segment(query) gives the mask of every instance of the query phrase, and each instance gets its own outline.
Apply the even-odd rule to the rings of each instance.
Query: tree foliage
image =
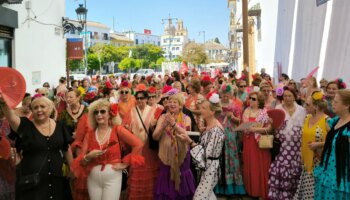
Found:
[[[88,56],[88,69],[91,70],[99,70],[100,64],[99,59],[97,55],[93,53],[89,53]]]
[[[73,71],[81,68],[83,64],[83,60],[77,60],[73,59],[75,60],[69,60],[69,66],[70,70],[71,70]]]
[[[206,53],[205,52],[204,47],[203,45],[192,42],[190,43],[188,43],[183,50],[183,60],[190,63],[195,64],[193,65],[197,66],[200,64],[202,64],[207,63],[208,59],[208,57]]]
[[[217,36],[214,40],[214,42],[220,44],[220,42]]]
[[[136,64],[135,59],[127,57],[125,58],[119,63],[118,68],[121,70],[127,70],[135,67]]]

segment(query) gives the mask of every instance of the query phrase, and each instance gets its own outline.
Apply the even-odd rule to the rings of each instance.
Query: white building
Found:
[[[175,28],[173,24],[171,19],[168,19],[169,22],[164,31],[164,35],[161,36],[161,47],[164,52],[165,52],[164,57],[170,61],[182,55],[182,51],[185,46],[188,42],[188,33],[187,28],[184,28],[182,20],[178,20],[177,23],[177,28]]]
[[[87,25],[85,33],[85,27],[79,34],[79,31],[75,29],[65,35],[66,38],[79,38],[81,37],[87,40],[87,47],[93,46],[97,43],[110,44],[110,35],[111,29],[106,25],[98,22],[88,21],[87,20],[86,27]],[[79,21],[71,20],[69,18],[69,22],[72,23],[77,26],[79,25]]]
[[[57,86],[60,77],[65,76],[66,56],[66,40],[63,36],[62,21],[62,17],[65,16],[65,0],[59,0],[51,1],[43,0],[38,0],[34,1],[26,1],[19,4],[11,4],[3,3],[0,7],[0,66],[6,66],[14,68],[20,72],[24,76],[27,87],[27,91],[33,94],[36,88],[42,87],[43,82],[49,82],[51,86]],[[35,17],[34,11],[46,11]]]
[[[145,33],[137,33],[134,31],[126,31],[122,33],[130,40],[134,41],[134,45],[151,44],[158,46],[160,46],[161,42],[160,41],[160,36],[156,35],[152,35],[150,30],[146,30],[145,28]]]
[[[208,54],[208,59],[212,62],[223,62],[227,60],[229,58],[227,58],[229,50],[228,48],[223,45],[219,43],[217,43],[213,41],[207,41],[205,44],[205,49],[207,56]]]

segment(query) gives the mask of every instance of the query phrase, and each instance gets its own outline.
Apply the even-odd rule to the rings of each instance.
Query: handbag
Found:
[[[141,116],[137,107],[136,110],[137,112],[144,129],[148,135],[149,144],[149,148],[153,150],[158,150],[159,148],[159,142],[153,139],[153,134],[154,128],[151,128],[151,126],[147,132],[147,130],[145,126]]]
[[[272,135],[268,135],[269,134],[265,135],[261,135],[259,140],[258,143],[259,148],[264,149],[269,149],[273,148],[273,142],[274,136]]]
[[[21,163],[20,170],[20,174],[18,182],[18,186],[20,190],[26,190],[31,189],[39,185],[40,181],[40,173],[43,167],[45,162],[46,162],[46,157],[48,156],[48,152],[45,157],[45,158],[41,164],[40,168],[39,168],[38,172],[31,174],[22,176],[22,169],[23,165]]]

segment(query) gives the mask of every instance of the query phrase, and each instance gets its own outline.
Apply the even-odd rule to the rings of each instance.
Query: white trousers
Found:
[[[90,200],[119,200],[120,195],[121,191],[122,177],[122,172],[121,170],[117,170],[111,169],[112,165],[108,164],[108,166],[107,164],[102,172],[101,169],[101,165],[98,165],[94,167],[93,168],[89,174],[87,179],[87,183],[88,191],[90,198]]]

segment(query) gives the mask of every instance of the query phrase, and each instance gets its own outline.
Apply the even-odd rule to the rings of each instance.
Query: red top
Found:
[[[91,129],[88,122],[88,114],[86,113],[79,119],[75,133],[75,139],[73,143],[71,144],[71,148],[72,152],[75,152],[76,148],[77,148],[81,149],[83,144],[84,139],[88,132],[92,130]]]
[[[101,172],[107,164],[126,163],[133,166],[139,166],[144,164],[144,159],[141,155],[142,148],[143,144],[140,139],[139,139],[129,131],[122,126],[114,126],[111,133],[108,143],[107,142],[100,147],[96,139],[95,135],[95,131],[90,129],[85,138],[82,146],[82,150],[79,156],[75,158],[71,166],[71,170],[72,170],[76,177],[86,177],[94,166],[102,165]],[[99,149],[104,150],[108,147],[105,153],[102,155],[89,161],[87,165],[83,165],[82,161],[87,152],[91,151],[95,149]],[[118,136],[122,143],[129,145],[132,149],[130,153],[121,158],[120,144]]]

